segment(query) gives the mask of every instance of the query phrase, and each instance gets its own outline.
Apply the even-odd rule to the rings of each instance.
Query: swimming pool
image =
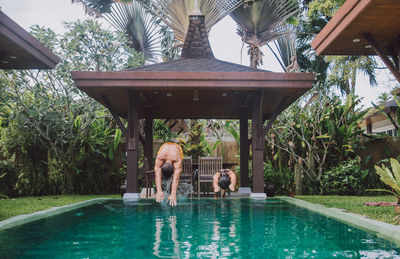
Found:
[[[235,257],[248,258],[311,258],[351,257],[386,258],[400,257],[400,248],[395,244],[348,225],[290,204],[278,199],[268,199],[264,201],[245,199],[216,200],[211,199],[179,201],[178,207],[173,208],[159,204],[152,200],[142,200],[136,203],[124,204],[122,200],[107,200],[58,215],[1,231],[0,236],[0,258],[147,258],[152,257],[171,258],[194,258],[198,257],[213,258]]]

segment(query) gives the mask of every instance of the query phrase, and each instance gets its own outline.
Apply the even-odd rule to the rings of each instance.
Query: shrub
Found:
[[[368,174],[368,170],[362,170],[359,163],[357,159],[346,161],[341,163],[336,167],[331,168],[331,170],[325,172],[322,176],[321,181],[323,194],[336,195],[350,195],[359,194],[364,188],[362,181]]]
[[[275,184],[276,192],[278,194],[286,194],[292,192],[294,187],[294,176],[291,170],[287,168],[283,168],[281,172],[275,169],[274,168],[270,160],[268,162],[264,162],[263,164],[264,178],[264,182],[267,183],[267,182]],[[252,168],[252,164],[250,161],[249,166],[249,181],[251,187],[252,185],[252,181],[253,175]],[[235,172],[240,178],[240,166],[237,166]]]
[[[14,196],[16,181],[17,183],[16,169],[13,163],[6,161],[0,161],[0,197],[8,196],[6,197]]]

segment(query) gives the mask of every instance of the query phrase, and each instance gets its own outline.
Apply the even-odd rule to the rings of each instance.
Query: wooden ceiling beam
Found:
[[[396,66],[384,53],[384,52],[372,34],[368,33],[362,33],[363,36],[372,47],[376,53],[382,60],[398,81],[400,84],[400,72],[396,67]]]
[[[251,98],[251,92],[249,92],[246,97],[242,103],[242,106],[247,106]]]
[[[273,110],[278,108],[278,103],[285,96],[293,96],[294,100],[311,88],[315,75],[299,73],[277,73],[263,72],[256,74],[246,72],[247,76],[241,76],[230,73],[220,72],[218,79],[216,74],[212,72],[208,76],[205,72],[201,75],[182,72],[182,74],[172,73],[179,78],[172,79],[172,74],[165,72],[161,75],[150,71],[145,79],[146,74],[136,71],[111,71],[106,72],[71,72],[76,85],[90,96],[102,103],[106,103],[101,96],[107,96],[116,115],[126,118],[128,109],[128,97],[127,90],[137,91],[139,103],[139,118],[144,118],[146,108],[153,108],[155,118],[178,118],[182,119],[189,118],[220,119],[239,119],[240,107],[252,105],[252,93],[263,94],[263,105],[257,108],[257,113],[261,108],[261,121],[266,113],[273,114]],[[195,91],[198,91],[198,101],[194,101]],[[239,85],[235,78],[242,78]],[[255,75],[259,78],[251,78]],[[153,94],[155,90],[159,94]],[[169,97],[168,92],[172,93]],[[224,93],[228,93],[226,97]]]
[[[148,104],[148,100],[144,93],[141,91],[139,92],[140,100],[141,98],[144,104]]]

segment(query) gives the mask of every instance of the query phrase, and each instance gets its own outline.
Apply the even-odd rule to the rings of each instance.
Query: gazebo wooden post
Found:
[[[265,198],[266,196],[264,192],[264,182],[263,161],[264,141],[263,118],[262,114],[263,98],[263,90],[258,90],[260,91],[255,91],[252,95],[252,152],[253,150],[252,157],[253,183],[252,190],[250,197],[255,198]]]
[[[248,172],[249,160],[248,127],[248,108],[247,106],[243,106],[241,107],[240,108],[240,184],[239,193],[251,193],[251,190],[249,186],[249,176]]]
[[[140,198],[139,190],[138,185],[138,150],[139,128],[138,130],[139,122],[139,115],[138,111],[139,103],[139,99],[137,91],[127,90],[128,100],[128,124],[126,145],[127,155],[127,180],[126,193],[124,194],[124,198],[133,198],[137,199]]]
[[[93,98],[109,108],[118,125],[122,130],[127,141],[126,147],[128,159],[127,164],[127,195],[133,198],[139,198],[138,189],[138,137],[143,144],[147,160],[145,169],[152,169],[153,162],[152,153],[152,118],[225,119],[235,119],[240,118],[241,152],[241,188],[246,188],[249,193],[248,164],[249,151],[248,128],[249,113],[252,113],[253,127],[253,192],[250,196],[256,198],[264,198],[263,160],[264,134],[262,126],[264,120],[274,118],[270,115],[278,114],[310,88],[315,78],[315,74],[307,73],[275,73],[218,60],[214,56],[208,39],[204,15],[192,15],[189,19],[188,29],[181,53],[181,58],[173,61],[135,67],[125,71],[75,71],[71,73],[76,86]],[[139,116],[147,120],[144,140],[138,131],[138,124]],[[128,129],[124,125],[119,117],[128,118]],[[252,97],[255,101],[250,106]],[[146,109],[156,107],[151,111]]]
[[[153,116],[153,112],[152,108],[146,108],[145,113],[145,128],[144,126],[145,136],[144,154],[145,158],[145,170],[153,170],[154,167],[153,162],[153,120],[154,120]]]

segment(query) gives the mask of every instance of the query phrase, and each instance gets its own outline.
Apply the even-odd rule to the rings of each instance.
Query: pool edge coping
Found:
[[[290,197],[277,197],[277,198],[299,207],[304,208],[317,213],[328,217],[333,218],[339,221],[369,232],[371,232],[377,236],[384,239],[395,243],[400,246],[400,226],[390,224],[376,220],[368,218],[365,216],[353,213],[341,211],[340,209],[334,208],[330,208],[320,204],[311,203],[306,201]]]
[[[2,221],[0,221],[0,231],[11,228],[38,220],[49,217],[54,216],[66,212],[83,207],[94,204],[101,201],[107,200],[111,200],[113,198],[96,198],[80,202],[61,206],[53,207],[48,209],[42,210],[28,214],[24,214],[15,216]]]
[[[276,198],[297,206],[334,219],[366,231],[371,232],[379,237],[390,241],[400,245],[400,226],[390,224],[365,217],[365,216],[348,212],[344,212],[336,208],[330,208],[320,204],[311,203],[306,201],[290,197],[274,197]],[[62,206],[54,207],[29,214],[18,215],[2,221],[0,221],[0,231],[11,228],[28,223],[45,218],[53,216],[76,209],[107,200],[113,200],[113,198],[97,198]]]

